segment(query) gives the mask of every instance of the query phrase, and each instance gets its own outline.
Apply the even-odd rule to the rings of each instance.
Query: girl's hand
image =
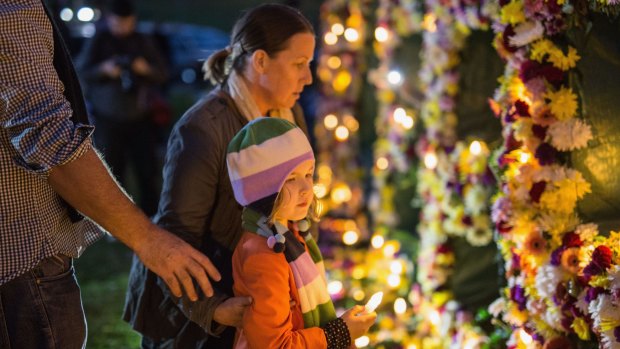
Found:
[[[357,305],[347,311],[340,317],[346,324],[348,328],[352,342],[357,338],[365,334],[368,330],[374,323],[377,316],[376,312],[364,313],[365,307],[361,305]]]

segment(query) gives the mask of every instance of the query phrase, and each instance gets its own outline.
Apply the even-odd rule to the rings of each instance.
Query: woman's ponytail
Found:
[[[210,81],[214,85],[220,84],[224,82],[227,78],[228,74],[226,66],[226,62],[229,57],[233,52],[227,47],[216,52],[211,55],[204,63],[202,68],[204,73],[204,79]]]

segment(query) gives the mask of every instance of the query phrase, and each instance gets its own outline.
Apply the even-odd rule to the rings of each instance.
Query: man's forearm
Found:
[[[184,293],[194,302],[198,297],[194,285],[194,279],[206,295],[212,297],[213,291],[208,276],[220,281],[221,276],[207,257],[176,236],[156,226],[133,204],[115,181],[99,156],[94,149],[91,149],[77,159],[52,169],[49,175],[49,183],[58,194],[75,208],[97,223],[133,250],[148,268],[163,279],[170,288],[172,293],[178,297]]]
[[[152,223],[128,197],[118,185],[97,153],[94,149],[90,149],[84,155],[69,163],[53,168],[49,175],[49,183],[57,193],[71,205],[98,224],[132,249],[140,246],[141,240],[146,238],[145,234]]]

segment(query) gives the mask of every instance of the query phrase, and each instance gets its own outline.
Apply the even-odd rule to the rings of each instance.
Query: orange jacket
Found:
[[[305,329],[301,311],[299,298],[293,275],[283,253],[275,253],[268,246],[265,238],[253,233],[245,232],[234,250],[232,261],[234,284],[233,288],[236,296],[251,296],[253,301],[244,314],[242,329],[237,330],[235,349],[253,348],[258,349],[293,348],[309,348],[316,349],[327,348],[327,342],[323,329],[316,327]],[[303,238],[296,234],[297,238],[305,245]],[[290,304],[291,300],[295,301],[295,306],[291,308]]]

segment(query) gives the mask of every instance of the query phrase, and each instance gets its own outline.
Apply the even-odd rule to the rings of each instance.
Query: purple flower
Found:
[[[504,122],[507,123],[512,123],[516,121],[516,114],[513,112],[507,111],[504,117]]]
[[[559,17],[556,17],[552,19],[544,22],[545,30],[546,34],[550,36],[553,36],[560,33],[564,31],[566,26],[566,23],[563,18]],[[553,3],[556,1],[549,1],[547,3]]]
[[[587,292],[586,293],[585,300],[588,304],[589,303],[595,299],[602,293],[604,292],[604,289],[599,287],[595,287],[597,288],[588,288]]]
[[[462,218],[462,223],[468,226],[471,226],[473,223],[473,221],[471,217],[472,216],[466,215]]]
[[[557,154],[557,150],[547,143],[543,143],[536,149],[535,156],[541,165],[548,165],[554,163],[556,159]]]
[[[548,128],[549,127],[547,127],[540,125],[535,124],[533,125],[532,126],[532,131],[534,135],[538,138],[543,141],[545,140]]]
[[[493,173],[489,167],[487,167],[483,176],[481,180],[484,185],[492,185],[496,183],[496,179]]]
[[[562,255],[566,248],[562,246],[554,250],[551,255],[551,259],[550,261],[551,265],[558,266],[562,263],[561,262]]]
[[[523,311],[524,310],[526,309],[526,304],[527,300],[525,294],[525,290],[521,287],[517,285],[511,288],[511,299],[516,303],[517,303],[519,310]]]
[[[515,268],[521,268],[520,261],[521,259],[519,255],[515,254],[513,254],[512,259],[512,263]]]
[[[614,334],[615,340],[616,342],[620,342],[620,326],[618,326],[614,328]]]

